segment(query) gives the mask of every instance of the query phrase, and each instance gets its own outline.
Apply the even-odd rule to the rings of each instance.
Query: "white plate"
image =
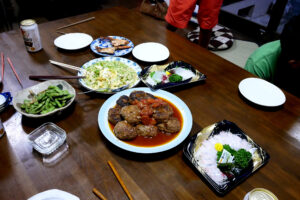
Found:
[[[119,57],[102,57],[100,58],[94,59],[89,61],[82,66],[83,69],[85,69],[94,64],[97,62],[104,61],[117,61],[121,62],[125,64],[136,72],[138,76],[142,70],[140,66],[136,63],[128,59],[123,58]],[[98,91],[94,89],[87,86],[83,79],[79,79],[79,83],[84,87],[89,90],[90,90],[94,91],[98,93],[109,94],[113,94],[122,90],[124,90],[125,89],[121,89],[117,91],[108,91],[106,92],[102,91]],[[128,88],[135,87],[140,81],[140,79],[139,79],[130,87]],[[79,71],[77,75],[79,76],[83,76],[84,75],[82,71]]]
[[[112,96],[106,100],[100,109],[98,116],[98,124],[103,135],[112,143],[122,149],[132,152],[146,154],[162,152],[170,149],[175,147],[185,140],[189,134],[191,130],[193,121],[191,113],[189,109],[185,103],[180,99],[176,96],[170,93],[163,90],[158,90],[154,92],[148,88],[143,87],[139,88],[134,88],[122,91]],[[109,126],[108,117],[108,113],[109,109],[115,106],[117,101],[121,95],[127,95],[136,90],[144,91],[151,94],[155,96],[161,97],[173,103],[178,109],[181,112],[183,120],[183,126],[180,132],[176,138],[165,144],[159,146],[151,147],[140,147],[128,144],[117,138],[111,130]]]
[[[263,106],[270,107],[274,107],[279,106],[285,103],[286,99],[286,98],[283,92],[276,86],[269,82],[259,78],[246,78],[239,83],[239,90],[244,97],[250,101],[256,104]]]
[[[89,45],[93,40],[93,39],[90,35],[83,33],[70,33],[57,37],[54,41],[54,45],[59,48],[67,50],[77,50],[85,47]]]
[[[76,196],[71,194],[64,191],[63,191],[56,189],[51,189],[37,194],[29,198],[28,200],[81,200]]]
[[[138,45],[133,49],[132,53],[134,57],[142,61],[149,62],[157,62],[165,60],[169,57],[170,53],[167,47],[159,43],[151,42],[147,42],[149,43],[143,43]]]

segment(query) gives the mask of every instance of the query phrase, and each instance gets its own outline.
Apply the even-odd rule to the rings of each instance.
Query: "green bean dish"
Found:
[[[21,109],[30,114],[45,114],[50,112],[58,108],[61,108],[67,105],[68,101],[75,95],[70,94],[67,90],[63,90],[61,89],[57,86],[49,86],[47,89],[37,94],[34,94],[32,99],[30,100],[24,100],[24,102],[21,106]]]

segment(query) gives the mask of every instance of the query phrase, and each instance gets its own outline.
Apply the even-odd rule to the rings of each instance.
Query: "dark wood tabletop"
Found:
[[[238,90],[238,85],[241,80],[253,76],[248,72],[202,48],[176,33],[168,31],[165,27],[166,23],[142,14],[138,11],[118,7],[39,24],[39,29],[42,41],[43,50],[35,53],[28,53],[25,48],[21,32],[16,30],[0,34],[0,50],[5,56],[10,58],[25,88],[35,85],[40,81],[29,80],[28,75],[76,75],[74,71],[59,68],[49,63],[50,59],[73,65],[80,66],[97,56],[88,48],[75,51],[66,51],[55,48],[53,40],[61,34],[56,32],[56,28],[90,17],[95,16],[94,20],[59,30],[67,33],[74,32],[81,32],[89,34],[94,38],[111,35],[123,36],[130,39],[136,45],[146,42],[160,42],[170,49],[170,57],[164,63],[179,60],[189,63],[207,76],[207,81],[176,89],[168,90],[184,101],[191,111],[193,118],[193,127],[187,139],[177,147],[166,152],[150,155],[142,155],[127,152],[116,147],[103,136],[99,128],[97,120],[99,109],[109,96],[91,93],[83,94],[77,94],[76,99],[72,106],[59,115],[52,116],[45,119],[33,119],[24,117],[11,106],[1,113],[1,118],[6,130],[6,135],[0,139],[0,199],[26,199],[37,193],[54,188],[69,192],[77,196],[81,199],[98,200],[91,190],[96,187],[107,199],[128,199],[108,165],[108,159],[113,163],[134,199],[208,199],[226,199],[230,200],[243,199],[246,193],[255,188],[265,188],[271,191],[280,199],[298,199],[300,195],[300,169],[300,99],[284,91],[286,97],[286,101],[283,106],[271,109],[255,106],[242,98]],[[222,197],[214,193],[184,157],[182,149],[185,142],[203,128],[224,119],[234,122],[258,144],[268,152],[271,157],[268,163],[240,184],[226,195]],[[40,155],[34,151],[28,139],[28,134],[42,124],[49,121],[53,122],[67,132],[67,142],[70,148],[68,154],[58,163],[53,166],[45,166]],[[10,92],[14,95],[22,89],[7,62],[6,62],[3,82],[1,86],[2,92]],[[78,92],[83,91],[77,80],[67,80]],[[124,57],[132,60],[144,67],[150,64],[138,61],[130,54]],[[137,87],[145,87],[141,84]]]

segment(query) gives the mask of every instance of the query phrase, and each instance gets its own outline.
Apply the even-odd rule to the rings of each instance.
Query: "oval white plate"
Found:
[[[25,89],[18,91],[14,97],[12,103],[13,103],[13,107],[19,112],[27,117],[34,118],[39,118],[54,114],[55,113],[63,110],[70,106],[75,99],[76,95],[76,92],[74,88],[67,82],[63,80],[49,80],[37,84]],[[31,91],[37,94],[47,89],[50,85],[61,85],[63,86],[63,90],[67,90],[70,94],[74,95],[68,102],[64,107],[58,108],[48,113],[44,114],[30,114],[21,109],[20,105],[23,104],[25,99],[31,99],[33,98],[29,98],[30,92],[28,91]]]
[[[37,194],[29,198],[28,200],[81,200],[76,196],[71,194],[64,191],[63,191],[56,189],[51,189]]]
[[[123,58],[119,57],[100,57],[102,58],[97,58],[89,61],[82,66],[83,69],[85,69],[97,62],[104,61],[117,61],[121,62],[125,64],[131,68],[136,71],[137,75],[139,75],[142,70],[140,66],[136,63],[128,59]],[[113,94],[117,92],[104,92],[95,90],[86,85],[86,84],[83,79],[79,79],[79,83],[84,87],[89,90],[90,90],[94,91],[98,93],[109,94]],[[135,87],[140,81],[140,79],[138,79],[133,85],[132,87]],[[78,71],[78,76],[83,76],[83,72],[82,71]]]
[[[67,50],[77,50],[85,47],[89,45],[93,40],[93,39],[90,35],[83,33],[70,33],[57,37],[54,41],[54,45],[59,48]]]
[[[132,152],[146,154],[162,152],[170,149],[175,147],[185,140],[189,134],[191,130],[193,121],[191,113],[189,109],[185,103],[180,99],[176,96],[170,93],[163,90],[158,90],[154,92],[148,88],[142,87],[140,88],[134,88],[122,91],[112,96],[106,100],[100,109],[98,116],[98,124],[103,135],[112,143],[122,149]],[[128,144],[117,138],[111,130],[109,126],[108,119],[108,113],[109,109],[115,106],[117,101],[121,95],[127,95],[136,90],[144,91],[151,94],[155,96],[161,97],[171,102],[178,108],[182,115],[183,121],[183,126],[178,136],[169,142],[165,144],[159,146],[151,147],[140,147]]]
[[[262,79],[258,78],[246,78],[239,83],[239,90],[242,95],[248,100],[256,104],[263,106],[270,107],[274,107],[279,106],[285,103],[286,99],[285,95],[284,94],[278,87],[271,83]]]
[[[146,42],[148,43],[143,43],[138,45],[133,49],[132,53],[134,57],[142,61],[149,62],[157,62],[165,60],[169,57],[170,53],[167,47],[159,43],[151,42]]]

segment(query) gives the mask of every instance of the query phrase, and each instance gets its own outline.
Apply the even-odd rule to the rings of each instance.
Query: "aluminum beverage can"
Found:
[[[42,45],[38,28],[38,26],[35,20],[31,19],[27,19],[20,22],[20,29],[24,40],[25,46],[28,52],[36,52],[42,49]]]
[[[266,189],[262,188],[256,188],[252,190],[245,195],[244,200],[278,200],[278,198],[270,191]]]

